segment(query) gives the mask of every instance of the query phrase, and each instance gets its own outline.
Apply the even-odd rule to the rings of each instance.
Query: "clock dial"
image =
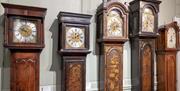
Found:
[[[154,30],[154,16],[152,10],[148,8],[145,8],[142,14],[142,31],[145,32],[153,32]]]
[[[17,19],[15,19],[13,25],[13,42],[18,43],[36,43],[37,31],[36,26],[33,22],[25,20]]]
[[[66,48],[84,48],[85,46],[84,47],[85,33],[84,35],[85,29],[84,28],[74,27],[66,27]]]
[[[167,33],[167,48],[176,48],[176,33],[174,28],[169,28],[168,32]]]
[[[110,37],[119,37],[123,36],[123,29],[122,31],[123,27],[122,29],[123,23],[123,21],[118,11],[113,10],[109,12],[107,16],[107,36]]]

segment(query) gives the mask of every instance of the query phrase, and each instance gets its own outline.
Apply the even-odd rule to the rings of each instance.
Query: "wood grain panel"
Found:
[[[152,73],[151,67],[152,69],[151,65],[152,67],[151,59],[152,61],[151,57],[152,55],[150,54],[152,54],[150,46],[145,46],[143,54],[142,67],[142,91],[151,91],[152,90],[151,86],[152,88],[152,82],[151,82],[153,74],[152,76],[151,72]]]
[[[38,91],[39,89],[39,63],[38,59],[39,57],[39,53],[22,53],[18,52],[16,53],[12,53],[12,57],[11,70],[11,91]]]
[[[105,46],[106,57],[105,64],[106,65],[105,70],[105,90],[103,91],[122,91],[122,84],[123,76],[123,72],[122,68],[123,70],[122,55],[122,47],[120,46]]]
[[[157,86],[158,91],[176,91],[176,54],[175,56],[172,52],[172,54],[168,54],[168,53],[164,55],[164,53],[160,54],[158,54],[157,57],[158,58],[157,61],[157,74],[158,88]]]
[[[65,82],[66,80],[66,91],[83,91],[82,87],[83,89],[83,83],[82,85],[83,81],[83,76],[84,70],[83,72],[84,69],[82,64],[81,63],[77,63],[73,62],[75,63],[66,63],[65,67],[66,65],[66,74],[65,72],[66,75],[65,80],[66,78]]]
[[[167,60],[166,64],[166,68],[164,69],[167,69],[167,88],[168,90],[166,91],[176,91],[176,62],[175,64],[176,56],[174,55],[169,55],[168,57],[167,55],[167,59],[166,62]]]
[[[157,78],[157,83],[158,81],[157,86],[157,90],[160,91],[165,91],[165,79],[164,81],[165,77],[164,74],[165,76],[165,69],[164,71],[165,66],[164,57],[165,59],[164,55],[158,55],[157,53],[157,75],[158,73]]]

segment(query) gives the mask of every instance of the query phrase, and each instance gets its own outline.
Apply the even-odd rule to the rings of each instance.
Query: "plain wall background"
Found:
[[[97,87],[97,65],[98,61],[97,59],[97,55],[95,55],[95,45],[96,25],[94,15],[95,15],[97,7],[102,3],[102,0],[0,0],[0,2],[10,3],[23,5],[34,6],[42,7],[47,8],[47,13],[45,19],[45,27],[44,25],[45,31],[45,45],[46,45],[41,54],[40,59],[40,85],[42,88],[50,86],[51,91],[60,91],[60,67],[61,61],[59,56],[57,53],[57,46],[58,38],[57,40],[58,27],[57,16],[60,11],[72,12],[89,14],[93,15],[92,20],[91,18],[90,33],[90,51],[93,51],[87,56],[86,67],[86,87],[87,91],[96,91]],[[9,76],[10,78],[9,69],[9,52],[8,50],[3,48],[3,32],[4,28],[3,23],[3,16],[4,10],[1,4],[0,6],[0,86],[1,90],[0,91],[9,91]],[[168,23],[172,21],[173,17],[177,16],[180,17],[180,11],[178,10],[180,7],[180,0],[162,0],[162,2],[160,5],[159,22],[159,26]],[[124,46],[123,63],[123,86],[125,91],[129,91],[131,89],[130,74],[131,76],[130,55],[131,51],[130,50],[130,46],[129,42],[126,42]],[[131,0],[118,0],[123,3],[133,1]],[[178,66],[180,58],[178,56],[177,72],[179,68],[180,69]],[[179,80],[180,82],[180,77],[178,77],[178,86],[176,87],[180,87]],[[180,72],[176,75],[180,76]]]

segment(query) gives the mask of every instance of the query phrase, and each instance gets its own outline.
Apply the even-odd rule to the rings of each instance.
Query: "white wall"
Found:
[[[175,9],[176,11],[176,7],[175,3],[176,5],[176,0],[161,0],[162,2],[160,5],[159,21],[159,25],[165,24],[171,22],[172,22],[174,15],[175,17],[176,12]]]
[[[95,91],[96,88],[97,90],[97,64],[98,62],[97,57],[94,52],[95,52],[95,45],[96,25],[94,16],[96,12],[96,10],[100,3],[102,3],[102,0],[1,0],[0,2],[12,3],[17,4],[32,6],[44,7],[47,8],[47,14],[45,20],[45,43],[46,47],[44,49],[41,54],[40,61],[40,85],[41,87],[45,87],[50,86],[52,90],[53,91],[59,91],[60,89],[60,63],[59,56],[57,53],[57,35],[58,29],[57,16],[60,10],[61,11],[66,11],[71,12],[84,13],[93,15],[92,20],[91,18],[90,33],[90,51],[92,51],[92,53],[87,56],[87,63],[86,68],[87,66],[86,74],[87,72],[86,78],[87,84],[87,91]],[[176,12],[175,0],[162,0],[162,2],[160,6],[159,21],[159,25],[172,21],[172,18],[175,16]],[[9,64],[8,55],[6,54],[3,60],[3,51],[0,51],[0,88],[2,88],[2,91],[9,91]],[[123,75],[124,89],[125,91],[129,91],[131,86],[130,79],[131,72],[130,67],[130,46],[129,42],[126,42],[124,48],[124,71]],[[2,15],[4,11],[3,10],[2,6],[0,4],[0,49],[4,48],[3,47],[2,45],[3,41],[2,36],[3,27],[2,23],[3,23],[2,19],[3,19]],[[119,0],[123,2],[128,2],[133,0]],[[8,50],[4,50],[5,53],[8,53]]]
[[[179,17],[180,17],[180,9],[179,11],[180,7],[180,0],[176,0],[176,16]]]
[[[180,70],[179,72],[180,68],[180,52],[178,52],[177,57],[177,90],[180,91]],[[176,17],[180,18],[180,9],[179,11],[180,7],[180,0],[176,0]]]

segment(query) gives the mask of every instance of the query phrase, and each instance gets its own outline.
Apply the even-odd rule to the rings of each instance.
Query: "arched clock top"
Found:
[[[142,9],[143,9],[144,12],[144,9],[149,8],[147,9],[151,9],[154,15],[157,15],[155,14],[159,12],[158,6],[157,8],[155,5],[149,4],[145,4],[147,5],[144,5]]]
[[[106,3],[106,8],[104,8],[108,10],[107,11],[111,10],[111,8],[116,8],[122,12],[122,14],[127,15],[129,11],[129,8],[128,10],[127,5],[117,1],[118,0],[111,0],[113,1],[108,1],[110,2]]]
[[[105,51],[107,54],[108,55],[109,55],[113,52],[123,53],[121,52],[123,51],[122,48],[117,49],[112,47],[106,47]]]
[[[152,48],[151,43],[147,42],[146,43],[142,43],[141,46],[141,50],[143,50],[148,47],[152,50]]]

